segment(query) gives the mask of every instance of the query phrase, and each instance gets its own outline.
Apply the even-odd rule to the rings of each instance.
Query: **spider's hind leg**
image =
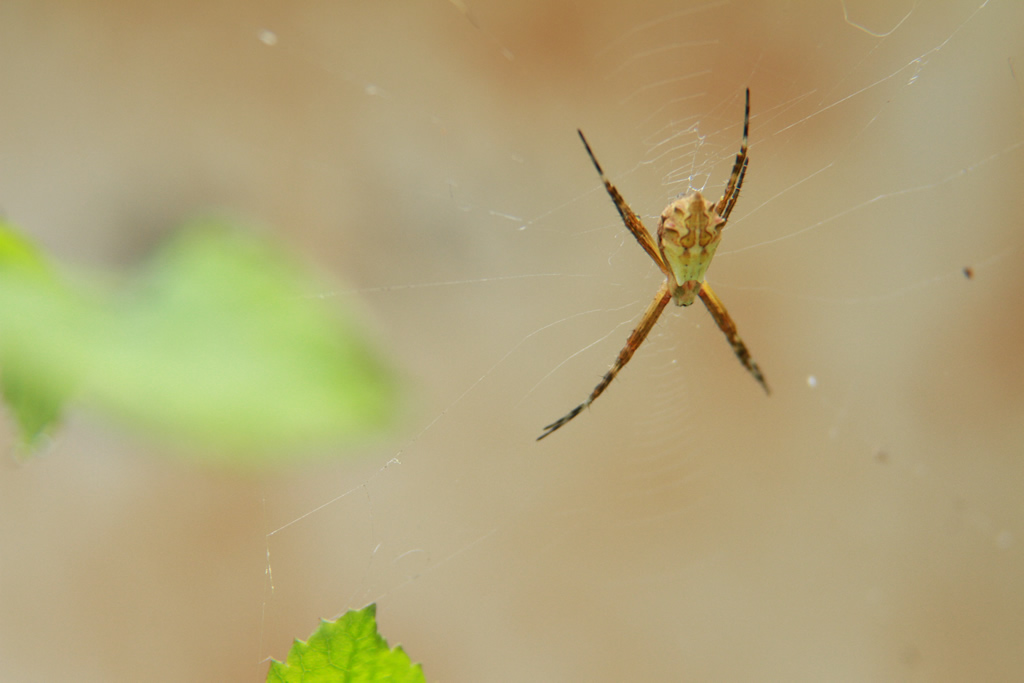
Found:
[[[743,134],[740,150],[736,157],[731,175],[721,198],[715,208],[718,214],[727,221],[739,195],[747,168],[748,158],[747,154],[748,146],[749,119],[750,107],[749,87],[746,92]]]
[[[635,212],[631,209],[615,186],[608,179],[581,130],[577,130],[579,136],[584,145],[588,155],[598,173],[624,224],[645,251],[664,274],[669,275],[670,271],[665,264],[655,241]]]

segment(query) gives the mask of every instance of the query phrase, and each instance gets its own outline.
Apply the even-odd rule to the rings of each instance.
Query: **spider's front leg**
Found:
[[[770,390],[762,373],[757,364],[753,359],[738,333],[737,328],[724,306],[706,281],[704,281],[699,291],[699,295],[721,331],[725,334],[734,352],[740,361],[762,386],[766,393],[770,395]]]
[[[667,279],[661,286],[645,312],[640,322],[631,334],[613,365],[594,389],[586,400],[560,419],[546,426],[543,433],[536,440],[541,440],[566,424],[578,415],[594,401],[610,384],[621,370],[629,361],[648,335],[672,297]]]

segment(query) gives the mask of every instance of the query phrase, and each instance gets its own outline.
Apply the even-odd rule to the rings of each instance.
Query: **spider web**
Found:
[[[8,544],[32,549],[6,569],[28,597],[7,598],[2,656],[21,680],[138,680],[143,661],[183,680],[262,680],[266,664],[326,618],[375,600],[384,635],[404,646],[432,680],[1008,680],[1024,670],[1021,535],[1022,292],[1024,143],[1019,4],[994,0],[920,2],[550,4],[451,1],[411,5],[306,3],[283,10],[232,2],[188,16],[179,6],[135,14],[89,9],[33,36],[34,71],[0,76],[17,87],[57,80],[51,105],[86,102],[72,127],[24,117],[19,132],[48,146],[2,139],[24,177],[1,170],[5,207],[24,224],[63,226],[49,240],[69,253],[113,260],[140,252],[160,225],[198,202],[226,202],[278,229],[348,285],[322,295],[359,294],[406,381],[401,432],[363,457],[248,481],[183,470],[85,425],[72,425],[58,452],[5,487]],[[618,219],[574,131],[581,127],[610,178],[650,229],[667,202],[695,187],[717,199],[739,146],[745,87],[751,88],[750,171],[709,275],[774,392],[766,399],[701,306],[669,308],[630,364],[591,409],[538,445],[541,428],[580,402],[604,373],[660,283],[660,274]],[[78,43],[117,45],[71,79],[59,50]],[[64,659],[39,650],[56,612],[72,633]],[[143,207],[125,204],[139,195],[157,198]],[[91,110],[86,90],[108,98]]]

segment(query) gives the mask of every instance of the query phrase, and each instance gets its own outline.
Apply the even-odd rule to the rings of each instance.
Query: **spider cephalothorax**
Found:
[[[714,204],[704,199],[699,190],[671,203],[662,214],[658,230],[657,243],[606,176],[581,131],[579,135],[594,166],[626,226],[666,277],[664,281],[612,366],[585,401],[557,421],[548,425],[538,439],[542,439],[566,424],[592,403],[610,384],[646,338],[671,298],[679,306],[689,306],[699,296],[719,327],[726,336],[736,356],[768,393],[768,386],[757,364],[753,361],[730,316],[704,277],[714,255],[743,183],[748,163],[749,93],[747,89],[742,142],[728,182],[721,198]]]

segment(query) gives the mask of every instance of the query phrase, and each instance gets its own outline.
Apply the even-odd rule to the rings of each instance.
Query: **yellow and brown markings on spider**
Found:
[[[739,360],[762,386],[766,393],[771,393],[763,375],[747,349],[726,309],[704,278],[721,239],[722,233],[740,193],[748,164],[749,88],[746,97],[742,143],[725,190],[717,203],[711,203],[696,190],[669,205],[661,214],[656,242],[605,174],[582,132],[578,132],[589,156],[624,223],[648,255],[658,266],[666,278],[611,367],[586,400],[560,419],[546,426],[537,440],[541,440],[571,421],[600,396],[630,359],[646,338],[670,300],[681,306],[689,306],[699,296],[728,341]]]

